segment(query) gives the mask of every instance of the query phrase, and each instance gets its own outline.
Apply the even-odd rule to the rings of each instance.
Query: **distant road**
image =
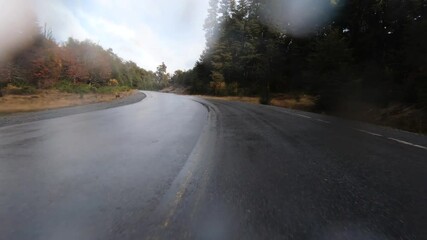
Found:
[[[331,117],[279,108],[232,102],[204,100],[194,97],[149,92],[145,92],[147,96],[143,101],[130,105],[85,113],[0,127],[0,239],[240,239],[427,239],[427,136],[366,124],[352,123]]]

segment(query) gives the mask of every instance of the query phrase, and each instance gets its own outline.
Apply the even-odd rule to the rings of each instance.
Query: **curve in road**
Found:
[[[336,118],[272,107],[220,101],[206,101],[199,98],[147,92],[147,98],[142,102],[124,107],[0,128],[0,232],[3,239],[253,239],[424,239],[427,235],[425,224],[427,217],[427,173],[427,141],[425,136],[364,124],[344,121]]]

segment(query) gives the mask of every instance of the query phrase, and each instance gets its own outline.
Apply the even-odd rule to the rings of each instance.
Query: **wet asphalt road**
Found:
[[[220,101],[208,101],[193,97],[147,92],[147,97],[142,101],[131,105],[87,113],[0,127],[0,239],[330,239],[427,239],[427,140],[425,136],[365,124],[351,123],[336,118],[272,107]]]

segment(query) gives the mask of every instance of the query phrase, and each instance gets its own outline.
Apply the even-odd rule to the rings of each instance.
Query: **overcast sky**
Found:
[[[35,8],[40,23],[45,23],[52,29],[54,37],[59,41],[64,41],[70,36],[81,40],[90,39],[106,48],[111,48],[121,57],[126,60],[132,60],[142,67],[149,70],[154,70],[163,61],[168,67],[168,71],[172,72],[177,69],[187,69],[192,68],[195,62],[199,57],[204,48],[205,42],[203,28],[203,23],[207,14],[208,0],[35,0],[36,4]]]

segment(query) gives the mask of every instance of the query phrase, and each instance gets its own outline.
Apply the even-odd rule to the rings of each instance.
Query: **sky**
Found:
[[[46,24],[52,31],[53,35],[58,42],[65,41],[70,37],[82,40],[89,39],[107,49],[112,48],[114,52],[125,60],[131,60],[147,70],[153,70],[164,61],[168,68],[168,72],[172,73],[178,69],[186,70],[192,68],[202,52],[205,45],[203,23],[207,14],[208,0],[28,0],[34,4],[33,8],[36,12],[38,20],[42,25]]]

